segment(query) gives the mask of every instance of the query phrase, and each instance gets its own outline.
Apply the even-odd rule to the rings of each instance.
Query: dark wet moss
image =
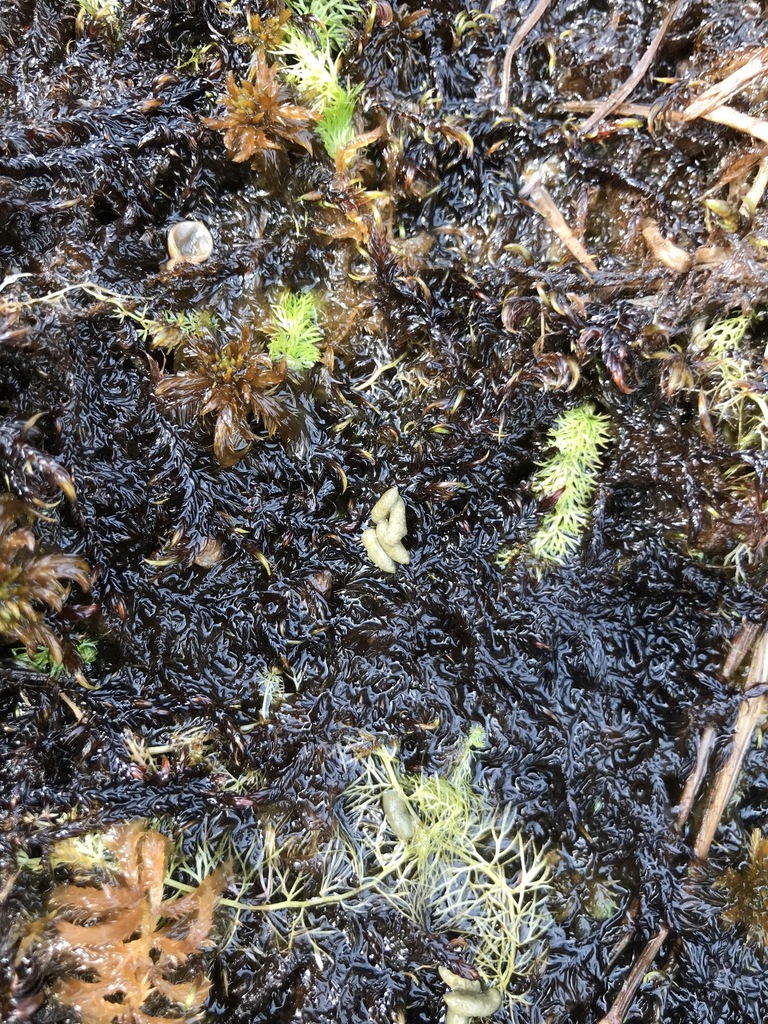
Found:
[[[764,569],[758,561],[741,580],[722,561],[737,545],[762,543],[765,453],[739,450],[728,424],[703,429],[695,390],[665,396],[664,350],[687,343],[693,325],[764,302],[766,269],[753,239],[765,230],[765,214],[731,232],[711,221],[700,198],[746,143],[713,123],[620,129],[596,141],[580,137],[563,101],[601,99],[633,69],[660,18],[653,4],[553,3],[513,60],[507,110],[498,99],[504,50],[518,23],[510,6],[473,21],[462,3],[382,10],[351,44],[340,68],[365,90],[358,106],[359,131],[381,130],[347,174],[336,171],[317,140],[255,168],[231,163],[213,119],[228,75],[243,81],[252,57],[244,5],[132,2],[121,8],[118,33],[78,26],[76,5],[37,0],[0,17],[0,270],[26,274],[1,292],[0,471],[17,497],[52,502],[34,532],[49,547],[81,556],[94,569],[92,595],[69,602],[50,629],[86,628],[100,652],[88,675],[94,691],[2,662],[4,869],[14,871],[19,852],[42,859],[56,838],[135,818],[162,818],[188,854],[227,835],[245,855],[265,814],[286,814],[295,833],[321,839],[332,831],[335,801],[356,771],[341,746],[357,729],[397,739],[407,771],[438,771],[472,723],[487,730],[475,780],[495,798],[516,808],[524,832],[556,855],[555,889],[563,893],[523,1020],[564,1024],[599,1020],[653,926],[665,919],[680,937],[664,948],[660,964],[676,964],[647,989],[630,1018],[701,1024],[759,1019],[765,1005],[762,953],[722,919],[719,901],[687,875],[688,841],[673,830],[674,812],[703,726],[730,724],[738,701],[718,671],[738,622],[764,616]],[[288,950],[258,914],[245,914],[236,945],[212,958],[209,1021],[437,1022],[444,1011],[435,967],[455,954],[373,897],[366,918],[329,907],[313,919],[336,943],[321,956],[305,934]],[[157,397],[158,381],[184,372],[184,347],[164,353],[115,303],[75,290],[60,303],[21,305],[76,280],[115,290],[130,313],[152,318],[198,310],[215,315],[230,341],[245,327],[259,333],[274,290],[313,288],[331,358],[283,384],[292,422],[272,436],[251,416],[252,445],[232,467],[216,461],[210,421],[171,413]],[[524,553],[548,505],[530,486],[558,415],[588,401],[610,419],[613,441],[603,460],[591,523],[573,562],[537,577]],[[690,82],[713,73],[724,47],[763,41],[765,26],[750,9],[721,0],[687,6],[665,40],[654,72]],[[407,498],[411,564],[387,579],[363,559],[358,539],[375,498],[395,484]],[[548,190],[600,265],[591,279],[564,252],[521,190],[527,172],[546,164]],[[643,215],[686,246],[729,245],[722,265],[681,277],[655,263],[641,239]],[[721,869],[735,871],[743,836],[765,818],[765,770],[756,752],[748,759]],[[181,219],[202,219],[214,234],[214,253],[206,265],[163,270],[167,229]],[[46,883],[26,869],[4,906],[7,982],[23,911],[40,913]],[[38,962],[15,981],[14,1006],[26,1006],[58,965]],[[259,681],[273,668],[282,672],[285,694],[264,721]],[[758,376],[766,333],[757,316],[744,347]],[[142,765],[130,737],[173,751]],[[58,471],[71,476],[78,502],[55,501]],[[653,103],[662,89],[648,76],[632,99]],[[53,1003],[36,1012],[37,1022],[67,1019]],[[204,734],[206,757],[193,757],[188,737]],[[213,565],[194,561],[214,544]],[[265,19],[278,7],[255,4]]]

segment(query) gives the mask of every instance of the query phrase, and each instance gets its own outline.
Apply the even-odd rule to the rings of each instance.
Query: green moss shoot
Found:
[[[49,675],[53,680],[58,680],[65,671],[63,664],[55,659],[53,654],[47,647],[38,646],[37,651],[30,657],[23,648],[14,648],[13,653],[16,664],[22,667]],[[84,666],[88,666],[94,663],[98,655],[97,642],[87,638],[79,638],[75,644],[75,649]]]
[[[543,563],[562,564],[576,549],[588,524],[602,450],[610,441],[610,420],[606,415],[598,413],[590,403],[567,411],[559,416],[548,436],[548,447],[555,450],[549,459],[541,465],[533,480],[533,491],[540,499],[559,494],[555,505],[545,516],[530,543],[530,549],[536,559]]]
[[[270,308],[273,320],[269,330],[271,337],[268,350],[270,358],[276,363],[284,356],[289,371],[303,371],[315,365],[320,359],[319,345],[324,337],[317,323],[317,312],[314,298],[311,292],[295,293],[287,291]]]
[[[305,102],[309,103],[321,116],[318,133],[329,155],[335,159],[337,150],[351,140],[354,134],[353,118],[360,87],[345,87],[339,82],[337,53],[346,45],[355,22],[360,16],[361,10],[358,5],[347,0],[296,0],[290,6],[293,13],[307,19],[307,33],[293,23],[287,24],[282,42],[275,52],[281,60],[283,77],[294,87]]]
[[[349,143],[354,136],[353,120],[356,102],[360,92],[360,87],[346,88],[339,86],[334,99],[324,108],[321,119],[317,126],[317,131],[328,154],[335,159],[337,151]]]
[[[290,0],[288,7],[295,15],[312,18],[312,28],[321,40],[337,50],[342,50],[348,41],[351,32],[361,15],[361,6],[354,0]]]

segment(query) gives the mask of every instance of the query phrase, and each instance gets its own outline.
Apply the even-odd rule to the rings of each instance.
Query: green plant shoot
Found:
[[[306,32],[292,21],[287,25],[280,45],[275,52],[281,59],[283,76],[320,115],[318,132],[329,155],[334,159],[338,149],[348,143],[354,137],[353,118],[360,87],[343,86],[339,80],[338,53],[347,43],[352,29],[361,12],[359,5],[348,0],[294,0],[290,5],[293,15],[303,18],[307,28]]]
[[[562,564],[576,548],[589,521],[592,499],[601,458],[601,451],[610,441],[610,420],[606,415],[598,413],[590,403],[563,412],[556,421],[548,436],[548,447],[554,449],[553,454],[541,465],[534,478],[532,486],[535,494],[543,499],[560,494],[553,508],[547,512],[530,543],[531,552],[540,562]]]
[[[271,339],[268,350],[270,358],[276,363],[284,356],[289,371],[301,371],[312,367],[320,358],[319,346],[323,339],[322,333],[317,323],[317,312],[314,298],[311,292],[297,293],[286,291],[279,300],[271,305],[272,323],[268,329]]]

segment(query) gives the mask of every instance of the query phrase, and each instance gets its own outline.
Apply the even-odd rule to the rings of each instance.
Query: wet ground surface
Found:
[[[59,635],[94,637],[98,656],[85,672],[94,689],[15,666],[8,644],[2,664],[5,918],[7,984],[25,917],[41,912],[51,874],[16,869],[60,838],[145,816],[193,849],[226,836],[245,854],[263,817],[280,812],[295,834],[324,838],[333,827],[335,802],[358,773],[349,738],[368,733],[397,740],[408,771],[441,771],[476,723],[487,731],[474,779],[491,800],[514,806],[522,832],[550,854],[553,876],[546,947],[518,1019],[551,1024],[598,1021],[659,920],[675,933],[628,1020],[691,1023],[761,1021],[768,1013],[765,950],[721,918],[724,896],[712,880],[745,860],[750,831],[765,824],[768,777],[764,751],[753,748],[710,862],[691,880],[689,836],[673,829],[674,813],[704,725],[729,730],[739,699],[719,671],[739,623],[765,614],[760,559],[739,576],[723,560],[740,542],[759,547],[765,460],[758,444],[740,449],[725,424],[702,427],[697,388],[665,395],[669,363],[650,356],[685,344],[696,322],[758,310],[743,343],[745,358],[762,374],[765,212],[729,225],[706,209],[701,196],[755,141],[712,123],[629,125],[584,138],[564,102],[602,99],[632,72],[665,12],[650,4],[553,3],[512,60],[508,107],[499,100],[504,52],[519,22],[516,4],[469,12],[454,2],[362,14],[342,67],[362,89],[355,130],[382,130],[343,179],[322,150],[289,149],[254,165],[229,161],[219,132],[200,123],[217,112],[227,71],[242,79],[252,56],[243,4],[127,2],[114,24],[78,18],[74,3],[0,4],[0,266],[7,283],[0,391],[0,458],[10,489],[25,500],[57,498],[43,456],[70,473],[78,498],[43,507],[34,531],[49,547],[85,558],[93,573],[91,594],[76,590],[54,623]],[[445,1011],[436,970],[446,946],[372,896],[363,914],[333,907],[314,917],[332,936],[332,955],[319,957],[305,934],[285,949],[259,915],[244,915],[234,943],[210,957],[209,1022],[438,1022]],[[261,329],[269,299],[281,288],[316,289],[325,361],[281,384],[279,428],[228,467],[213,457],[213,419],[180,414],[155,394],[160,378],[183,370],[184,353],[154,349],[135,321],[83,289],[40,303],[67,284],[86,281],[121,295],[128,310],[149,317],[195,310],[216,314],[221,338]],[[589,401],[611,420],[589,527],[574,557],[540,572],[525,551],[547,508],[531,487],[557,415]],[[682,4],[653,66],[656,79],[677,78],[676,99],[714,75],[729,51],[766,40],[766,23],[755,7],[720,2]],[[394,484],[407,502],[411,562],[389,577],[366,561],[359,539],[374,501]],[[589,275],[568,255],[522,192],[536,169],[600,268]],[[687,250],[719,245],[725,258],[682,275],[661,264],[642,240],[641,217],[652,217]],[[205,221],[215,249],[207,263],[164,268],[166,231],[183,218]],[[50,963],[35,963],[16,987],[16,999],[41,988]],[[651,104],[669,88],[647,75],[632,100]],[[279,669],[284,691],[264,713],[264,679]],[[33,1014],[38,1022],[72,1019],[53,999]],[[134,741],[169,750],[141,762]]]

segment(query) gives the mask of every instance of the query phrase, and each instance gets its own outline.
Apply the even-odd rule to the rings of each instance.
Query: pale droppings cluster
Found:
[[[440,976],[450,989],[444,996],[447,1010],[444,1024],[469,1024],[470,1018],[483,1018],[491,1016],[501,1007],[502,995],[498,988],[483,988],[481,980],[469,980],[458,975],[441,966],[439,970]]]
[[[370,518],[374,525],[365,530],[361,537],[361,541],[372,563],[385,572],[394,573],[398,564],[409,564],[410,557],[402,542],[407,532],[405,503],[399,494],[398,488],[394,486],[387,490],[373,507]]]

